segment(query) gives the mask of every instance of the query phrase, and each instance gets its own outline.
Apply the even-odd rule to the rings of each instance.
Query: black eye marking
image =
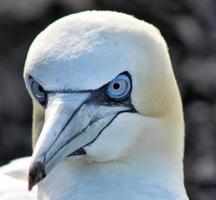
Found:
[[[45,106],[47,102],[47,93],[40,84],[37,83],[32,76],[29,76],[29,82],[31,90],[34,96],[38,101],[41,105]]]
[[[37,99],[41,105],[46,106],[47,102],[47,98],[49,94],[63,94],[82,93],[87,93],[85,92],[91,93],[90,97],[86,101],[85,103],[90,103],[104,105],[109,106],[113,106],[122,105],[130,107],[134,112],[136,111],[134,107],[131,102],[131,94],[130,96],[132,89],[132,80],[130,74],[126,71],[117,76],[111,81],[97,89],[93,90],[92,89],[84,90],[73,90],[69,88],[70,89],[49,90],[45,91],[42,86],[35,81],[33,77],[29,76],[29,80],[32,92]]]

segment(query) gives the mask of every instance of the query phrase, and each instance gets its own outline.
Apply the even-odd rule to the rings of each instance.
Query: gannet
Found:
[[[184,123],[181,98],[173,71],[166,43],[157,28],[146,22],[126,14],[108,11],[86,11],[61,18],[49,26],[37,36],[30,48],[27,57],[24,70],[24,77],[26,86],[33,100],[33,152],[29,172],[29,191],[36,184],[38,188],[38,199],[53,200],[95,200],[99,199],[108,200],[188,200],[184,185],[183,165],[184,147]]]

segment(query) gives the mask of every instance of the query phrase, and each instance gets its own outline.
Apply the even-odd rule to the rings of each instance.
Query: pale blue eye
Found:
[[[121,74],[110,82],[108,86],[107,93],[112,99],[121,100],[122,100],[127,97],[131,89],[131,82],[128,76],[124,74]]]
[[[31,76],[29,79],[30,86],[33,94],[39,102],[40,104],[45,105],[46,103],[46,95],[47,97],[46,93],[41,85],[36,82]]]

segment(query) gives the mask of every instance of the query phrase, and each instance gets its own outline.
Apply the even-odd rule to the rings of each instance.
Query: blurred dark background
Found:
[[[28,49],[35,36],[48,25],[57,19],[65,15],[76,12],[89,9],[112,10],[124,12],[145,20],[157,26],[168,43],[175,73],[179,84],[183,100],[184,106],[186,126],[185,173],[186,179],[185,179],[187,190],[191,200],[216,200],[216,0],[102,0],[0,0],[0,115],[0,166],[15,158],[31,154],[31,101],[26,91],[22,77],[23,66]]]

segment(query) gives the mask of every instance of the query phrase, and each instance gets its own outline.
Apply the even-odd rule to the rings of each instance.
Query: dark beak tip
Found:
[[[44,179],[46,175],[45,172],[43,164],[40,162],[36,162],[34,163],[30,166],[28,180],[28,190],[31,191],[34,185],[35,185],[39,182]]]
[[[28,185],[28,191],[31,191],[34,185],[29,182]]]

